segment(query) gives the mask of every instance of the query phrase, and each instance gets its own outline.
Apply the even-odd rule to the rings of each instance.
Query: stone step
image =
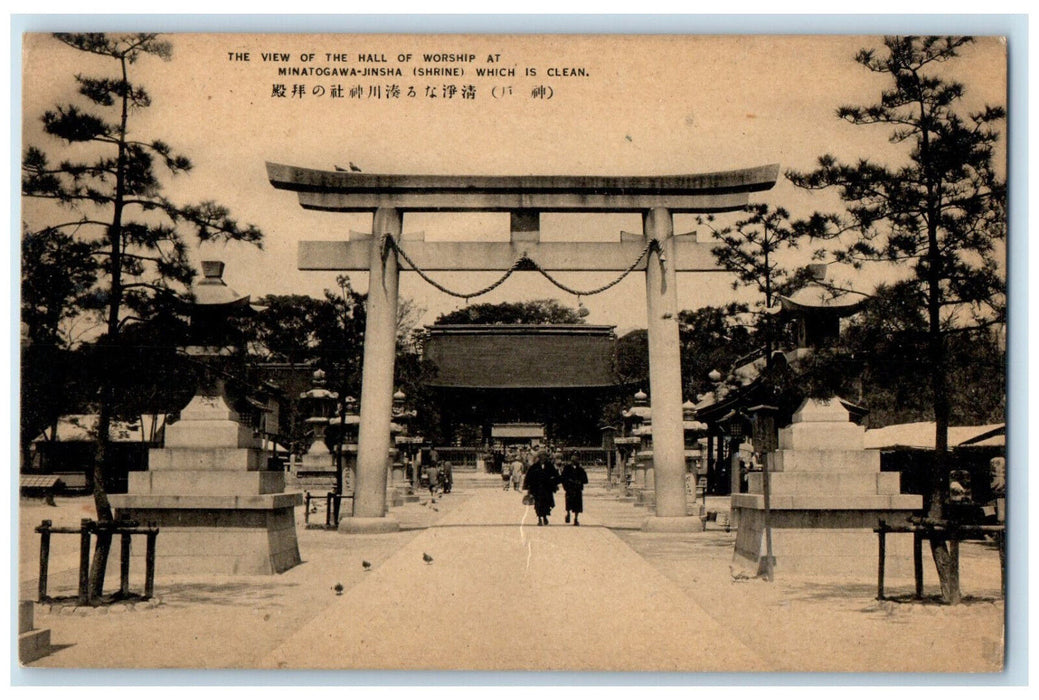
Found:
[[[34,629],[34,603],[30,601],[19,601],[18,613],[19,637],[19,659],[22,664],[30,663],[50,653],[50,629]]]
[[[26,664],[48,655],[51,647],[50,640],[51,631],[48,629],[37,629],[19,634],[18,642],[19,646],[19,659],[22,664]]]

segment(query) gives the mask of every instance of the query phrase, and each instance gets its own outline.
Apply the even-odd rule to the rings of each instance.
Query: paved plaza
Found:
[[[593,479],[580,528],[565,524],[558,506],[548,527],[540,527],[518,493],[502,491],[496,475],[461,475],[454,493],[390,510],[403,526],[398,533],[348,536],[334,531],[304,529],[301,508],[297,510],[302,564],[276,576],[156,575],[157,604],[84,610],[68,606],[36,606],[36,627],[52,629],[52,653],[31,666],[65,668],[398,669],[620,671],[996,671],[1001,668],[1003,607],[996,550],[982,541],[963,544],[962,581],[967,603],[960,606],[875,600],[875,578],[791,578],[778,571],[775,583],[732,578],[729,568],[736,534],[713,522],[703,533],[644,533],[638,528],[648,511],[619,500]],[[90,499],[59,499],[58,508],[23,500],[21,511],[21,598],[35,598],[38,537],[31,530],[44,517],[71,523],[93,514]],[[51,594],[75,592],[77,537],[53,546]],[[904,596],[913,590],[911,579],[888,580],[889,595]],[[708,500],[708,509],[726,510],[728,498]],[[932,569],[927,570],[928,593],[936,587]],[[134,568],[135,585],[144,576]]]

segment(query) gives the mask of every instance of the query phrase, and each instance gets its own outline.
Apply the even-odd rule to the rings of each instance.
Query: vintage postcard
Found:
[[[220,33],[25,34],[22,38],[19,661],[31,669],[196,669],[772,672],[1001,672],[1004,668],[1007,470],[1007,40],[999,36],[227,34]]]

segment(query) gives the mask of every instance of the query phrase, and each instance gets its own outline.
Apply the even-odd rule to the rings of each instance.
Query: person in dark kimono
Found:
[[[579,525],[579,515],[583,510],[583,486],[588,483],[587,473],[578,461],[578,457],[575,453],[570,455],[570,461],[563,469],[561,479],[565,494],[565,501],[566,513],[565,522],[569,524],[573,512],[573,523],[575,527]]]
[[[524,483],[524,488],[530,495],[534,503],[536,513],[538,517],[538,525],[548,525],[548,517],[555,504],[554,495],[559,483],[559,474],[554,465],[549,459],[546,450],[538,451],[537,460],[528,468]]]

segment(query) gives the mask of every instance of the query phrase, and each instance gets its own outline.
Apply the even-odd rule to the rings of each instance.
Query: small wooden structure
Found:
[[[105,523],[83,518],[79,527],[54,527],[51,520],[43,520],[35,530],[41,537],[39,564],[38,602],[42,603],[50,600],[47,591],[51,534],[78,534],[80,538],[80,549],[77,603],[84,606],[99,603],[90,596],[89,581],[89,571],[91,555],[91,536],[106,532],[120,537],[120,588],[117,597],[123,599],[131,597],[129,581],[132,535],[142,535],[146,536],[146,563],[144,599],[150,599],[154,593],[154,581],[156,542],[159,528],[153,525],[142,527],[134,521],[122,520]]]
[[[923,598],[923,562],[922,541],[940,537],[948,542],[958,588],[959,572],[959,541],[966,539],[972,539],[990,535],[996,539],[999,549],[1001,576],[1001,593],[1005,598],[1006,548],[1005,525],[986,525],[960,524],[949,521],[928,519],[916,519],[908,525],[890,525],[882,520],[874,530],[878,535],[878,565],[877,600],[885,600],[884,584],[886,559],[886,534],[891,533],[912,533],[914,538],[913,549],[915,589],[915,598]]]

